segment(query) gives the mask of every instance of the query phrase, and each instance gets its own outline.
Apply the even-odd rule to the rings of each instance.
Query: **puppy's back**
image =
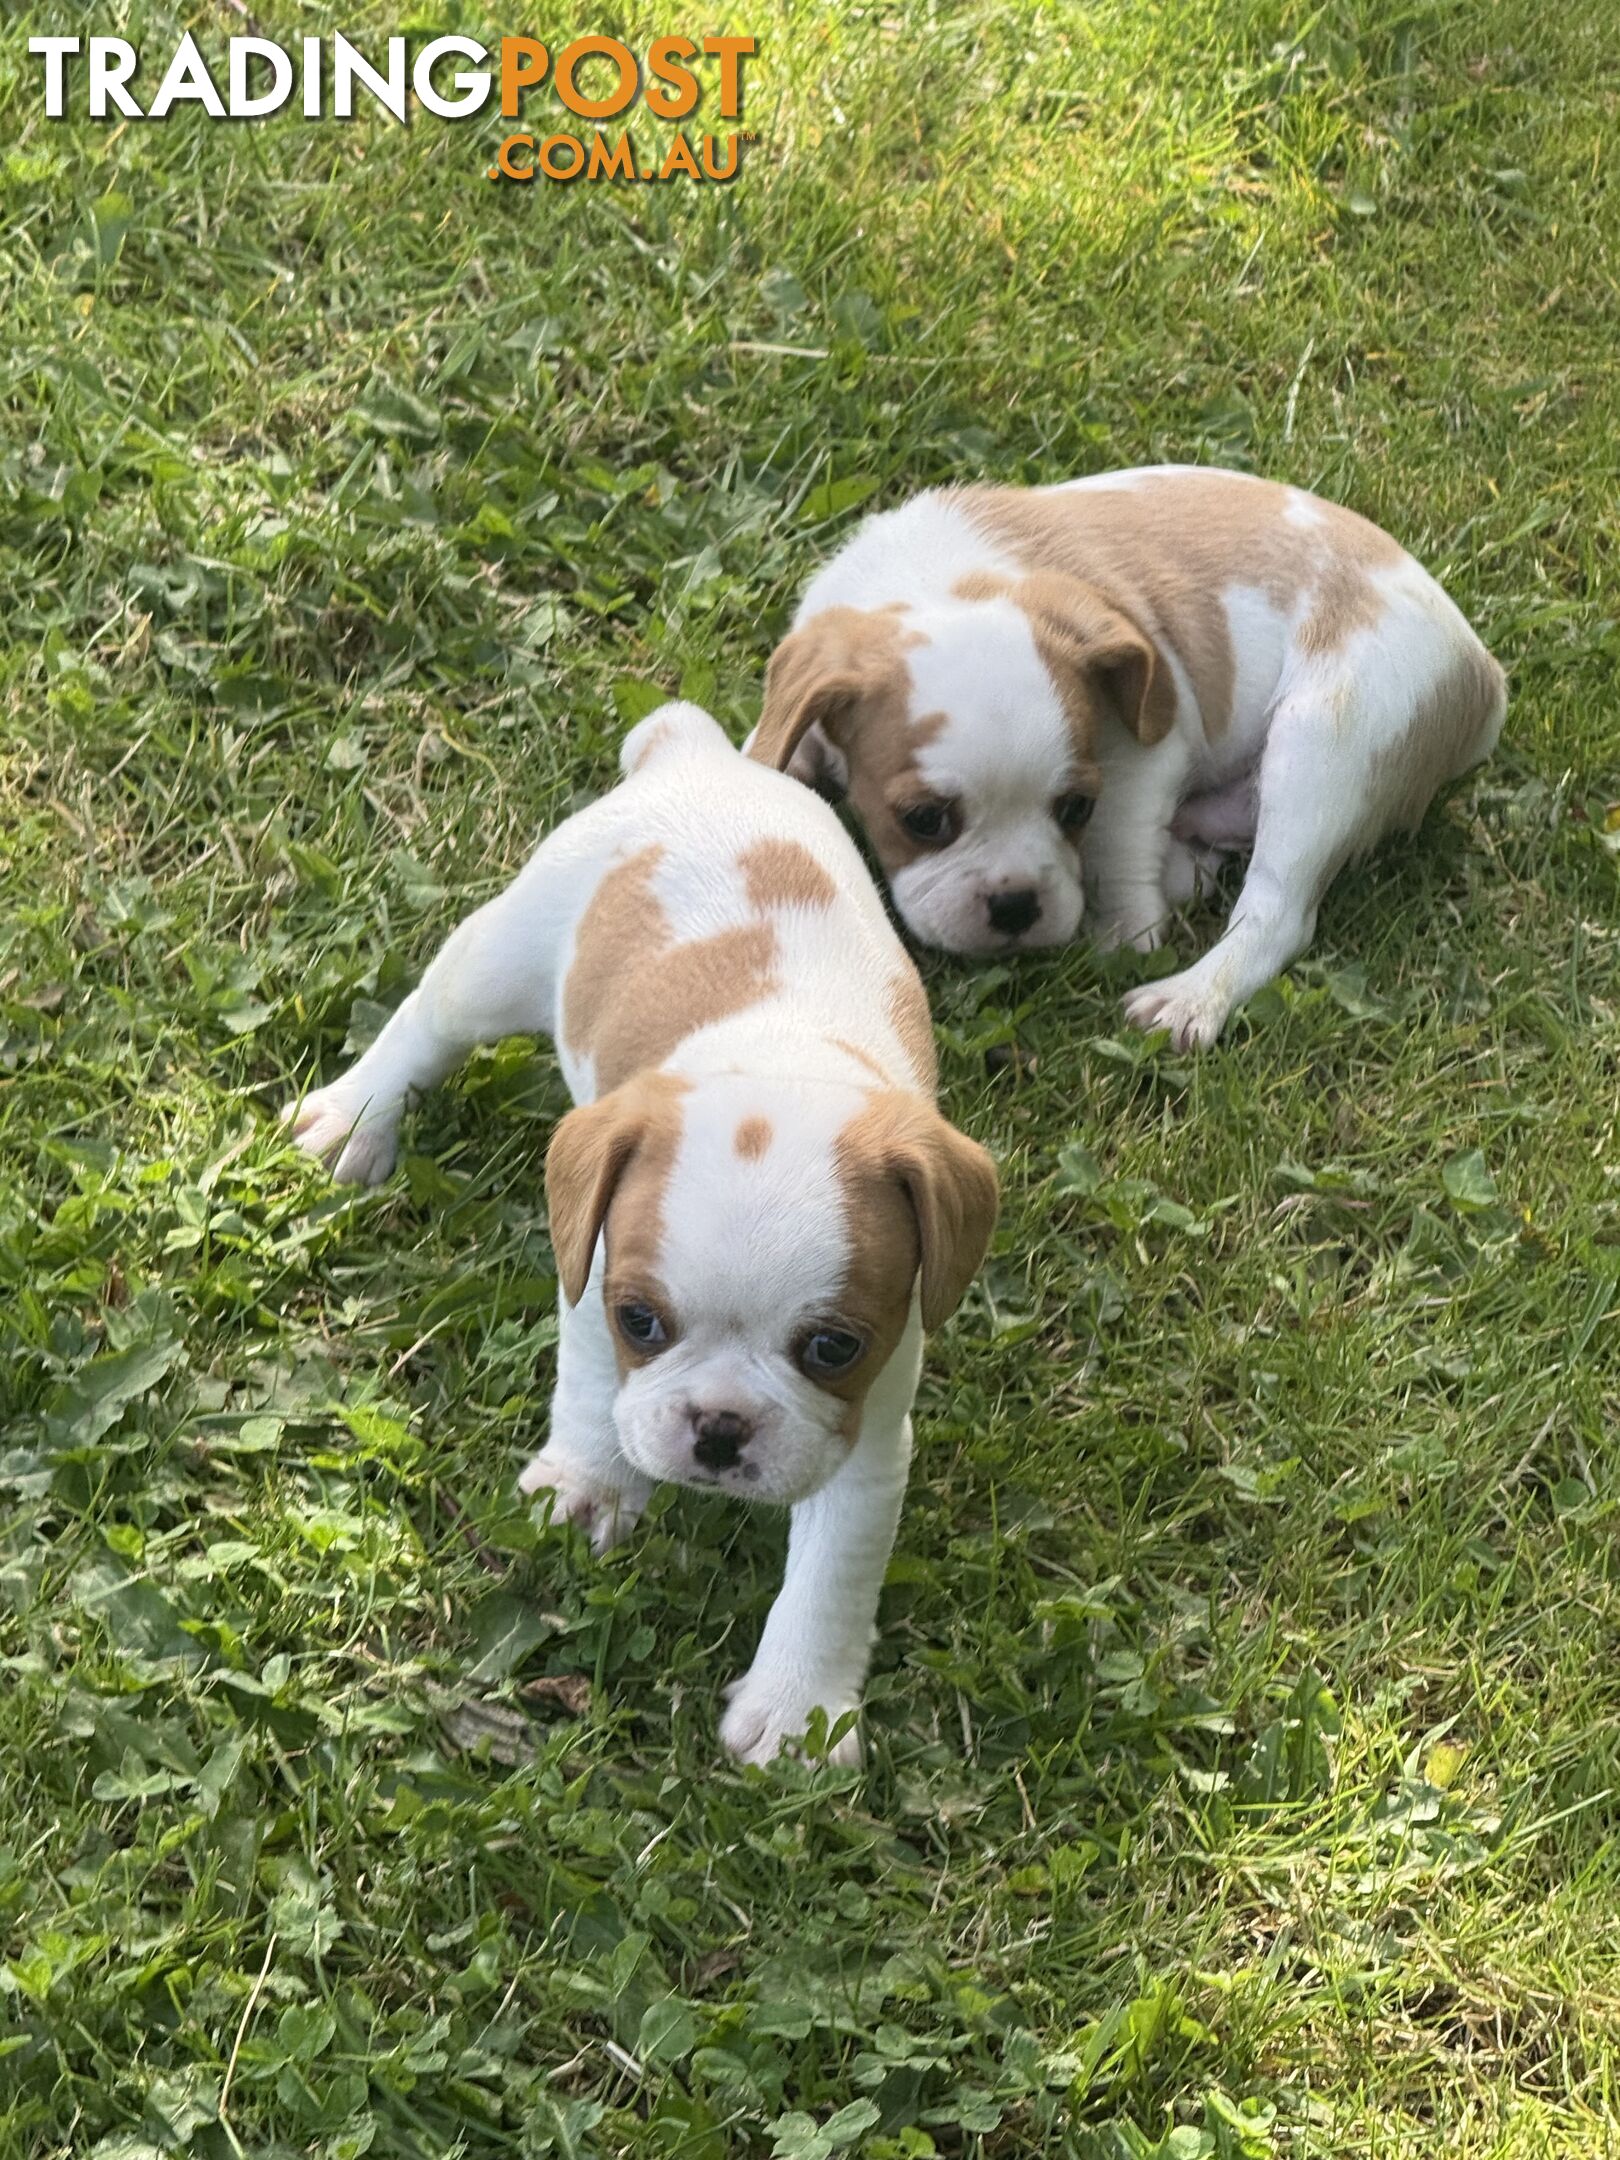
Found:
[[[847,1078],[851,1063],[892,1084],[933,1094],[934,1063],[925,995],[862,858],[832,809],[800,784],[745,757],[710,717],[689,705],[671,705],[650,714],[627,738],[621,756],[625,782],[590,810],[607,850],[601,876],[583,897],[562,982],[557,1040],[575,1093],[599,1094],[643,1069],[723,1065],[727,1059],[772,1054],[815,1063],[825,1049],[828,1068]]]

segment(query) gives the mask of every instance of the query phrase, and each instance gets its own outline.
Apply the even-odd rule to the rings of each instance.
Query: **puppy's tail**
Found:
[[[626,779],[657,759],[678,752],[707,749],[733,749],[729,739],[715,718],[693,703],[677,700],[665,703],[646,716],[626,736],[620,750],[620,771]]]

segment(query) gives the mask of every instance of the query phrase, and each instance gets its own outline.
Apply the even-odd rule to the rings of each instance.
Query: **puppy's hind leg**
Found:
[[[339,1182],[377,1185],[392,1169],[399,1118],[409,1098],[439,1083],[477,1045],[509,1034],[545,1031],[553,1024],[555,963],[574,880],[560,834],[546,841],[507,890],[458,926],[373,1045],[339,1079],[289,1105],[283,1116],[300,1146],[331,1166]]]
[[[1177,1050],[1211,1044],[1218,1038],[1232,1010],[1284,969],[1312,941],[1320,899],[1337,871],[1351,855],[1378,835],[1369,798],[1371,756],[1350,715],[1334,712],[1329,695],[1316,687],[1286,696],[1273,716],[1259,774],[1258,816],[1252,857],[1227,930],[1211,951],[1186,971],[1136,988],[1124,1001],[1128,1020],[1146,1030],[1167,1028]]]

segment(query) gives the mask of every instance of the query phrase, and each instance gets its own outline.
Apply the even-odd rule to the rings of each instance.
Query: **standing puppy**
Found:
[[[753,756],[848,794],[888,875],[898,911],[922,941],[969,954],[1064,943],[1079,929],[1083,880],[1094,889],[1100,942],[1152,949],[1176,907],[1194,896],[1211,850],[1253,847],[1250,867],[1225,935],[1196,966],[1132,992],[1126,1013],[1142,1028],[1168,1028],[1178,1049],[1215,1041],[1231,1011],[1309,945],[1323,891],[1344,862],[1394,829],[1416,827],[1437,789],[1489,753],[1500,731],[1506,695],[1502,673],[1441,587],[1391,537],[1355,514],[1294,488],[1211,468],[1152,467],[1035,489],[976,487],[932,492],[868,521],[808,586],[791,632],[773,655]]]
[[[991,1158],[939,1115],[927,999],[854,846],[824,803],[740,755],[706,713],[672,703],[642,721],[623,745],[624,784],[549,835],[511,886],[457,929],[371,1049],[350,1070],[288,1111],[298,1141],[347,1181],[373,1184],[388,1174],[407,1098],[441,1080],[477,1044],[524,1031],[551,1034],[576,1107],[559,1123],[546,1157],[547,1202],[560,1286],[558,1375],[546,1444],[520,1478],[604,1549],[630,1527],[659,1479],[793,1507],[786,1575],[750,1671],[734,1686],[721,1737],[734,1754],[762,1764],[802,1731],[818,1704],[831,1722],[858,1706],[907,1471],[923,1334],[956,1309],[993,1229],[997,1184]],[[853,1730],[833,1759],[860,1759]]]

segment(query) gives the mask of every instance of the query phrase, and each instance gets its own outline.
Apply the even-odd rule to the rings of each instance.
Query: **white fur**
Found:
[[[1070,753],[1070,738],[1057,690],[1038,653],[1027,616],[1009,601],[996,599],[967,612],[956,606],[917,610],[906,619],[926,640],[907,651],[914,714],[971,708],[981,721],[971,731],[950,727],[920,751],[917,768],[939,796],[959,802],[964,822],[960,836],[946,853],[922,856],[895,875],[895,903],[916,934],[930,944],[961,952],[1000,952],[1008,942],[991,929],[985,905],[993,894],[1032,888],[1041,908],[1036,924],[1019,942],[1026,948],[1067,942],[1078,930],[1084,902],[1076,850],[1057,830],[1049,810]],[[1032,770],[1059,777],[1032,801],[1024,776]]]
[[[806,589],[795,617],[796,625],[832,606],[877,607],[899,602],[911,608],[938,602],[962,576],[989,569],[1010,577],[1018,574],[1015,559],[994,549],[957,510],[943,515],[950,498],[928,492],[889,512],[868,517],[840,551],[817,572]]]
[[[1358,633],[1332,654],[1306,658],[1290,643],[1264,714],[1243,711],[1238,744],[1195,762],[1192,794],[1229,788],[1248,765],[1256,766],[1253,849],[1244,883],[1224,936],[1198,962],[1176,975],[1143,985],[1125,998],[1126,1015],[1137,1027],[1168,1029],[1176,1048],[1201,1047],[1216,1041],[1231,1013],[1310,945],[1325,887],[1343,863],[1383,834],[1377,811],[1377,766],[1402,741],[1418,706],[1454,660],[1453,640],[1474,635],[1442,590],[1411,559],[1380,577],[1387,609],[1378,627]],[[1503,715],[1500,701],[1474,756],[1484,757],[1494,745]]]
[[[1424,696],[1479,645],[1464,616],[1414,559],[1376,573],[1385,611],[1377,626],[1314,658],[1301,643],[1311,595],[1303,579],[1293,605],[1277,606],[1235,566],[1223,595],[1236,661],[1233,707],[1226,729],[1211,741],[1169,623],[1160,646],[1176,689],[1177,718],[1169,737],[1146,750],[1122,723],[1106,727],[1098,753],[1103,785],[1080,854],[1099,944],[1151,949],[1167,936],[1176,910],[1208,880],[1212,849],[1253,845],[1249,872],[1225,936],[1195,967],[1130,993],[1126,1015],[1143,1028],[1168,1027],[1178,1048],[1215,1041],[1231,1011],[1308,945],[1323,890],[1340,865],[1388,829],[1378,773],[1400,749]],[[922,940],[972,954],[1059,942],[1073,935],[1082,917],[1079,875],[1050,815],[1070,754],[1056,698],[1022,612],[1010,603],[954,600],[951,587],[972,572],[1018,577],[1020,565],[986,539],[950,492],[929,492],[868,521],[808,585],[794,627],[830,606],[903,607],[913,688],[911,719],[942,712],[948,717],[917,760],[929,782],[960,802],[961,837],[896,873],[893,898],[907,924]],[[1084,478],[1032,493],[1123,492],[1172,473],[1191,485],[1251,486],[1247,477],[1183,467],[1156,467]],[[1042,908],[1034,928],[1013,941],[992,934],[986,904],[1010,884],[1036,887]],[[1296,488],[1287,490],[1278,515],[1314,539],[1328,516],[1319,500]],[[1504,713],[1500,696],[1457,770],[1493,749]]]
[[[663,1201],[661,1272],[682,1317],[678,1340],[620,1381],[602,1288],[606,1257],[599,1242],[587,1291],[572,1309],[561,1298],[558,1372],[546,1442],[519,1479],[525,1493],[552,1492],[554,1516],[578,1523],[600,1552],[630,1529],[656,1481],[671,1480],[793,1506],[787,1572],[752,1668],[734,1688],[721,1733],[734,1754],[763,1763],[802,1732],[818,1704],[832,1723],[858,1706],[911,1449],[910,1407],[922,1355],[918,1314],[869,1391],[854,1446],[837,1430],[842,1404],[800,1375],[789,1354],[806,1322],[831,1315],[849,1261],[848,1226],[832,1150],[836,1134],[863,1105],[873,1075],[827,1038],[850,1041],[905,1089],[916,1087],[889,1015],[889,987],[907,961],[857,851],[828,807],[790,781],[739,755],[707,714],[668,704],[626,738],[623,784],[550,834],[504,893],[459,926],[377,1041],[350,1070],[288,1111],[296,1138],[349,1182],[375,1183],[389,1173],[401,1114],[411,1097],[443,1078],[475,1044],[518,1032],[550,1033],[575,1100],[595,1098],[595,1074],[565,1039],[561,1005],[578,924],[604,873],[626,857],[662,845],[655,889],[679,943],[754,920],[736,858],[757,838],[796,839],[812,852],[837,889],[829,908],[777,907],[781,989],[735,1016],[688,1034],[664,1068],[686,1077],[681,1139]],[[707,1470],[693,1454],[693,1414],[723,1408],[754,1419],[758,1429],[732,1470]],[[772,1144],[758,1160],[743,1160],[733,1141],[748,1116],[768,1119]],[[833,1751],[841,1763],[860,1759],[854,1730]]]

